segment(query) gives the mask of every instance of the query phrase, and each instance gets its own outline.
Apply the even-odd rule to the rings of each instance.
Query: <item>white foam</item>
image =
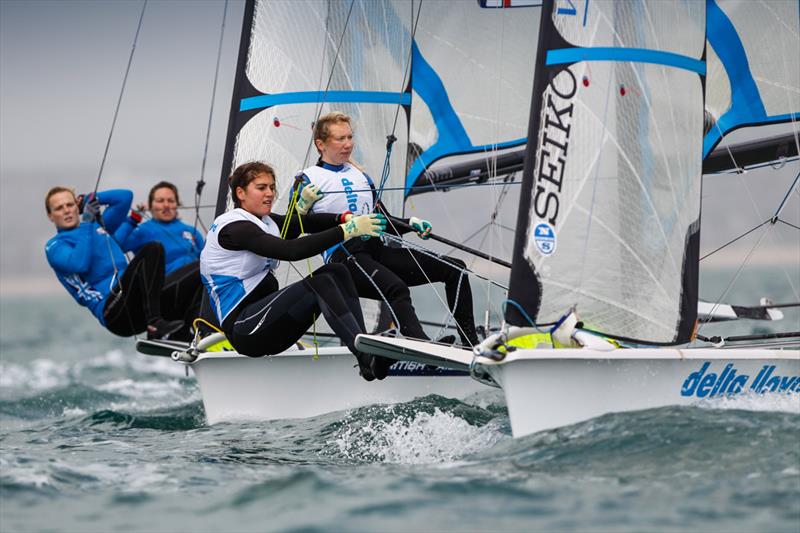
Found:
[[[99,390],[123,395],[134,398],[162,398],[181,394],[185,389],[178,380],[172,379],[164,381],[148,381],[128,379],[120,379],[95,387]]]
[[[67,386],[72,383],[85,381],[80,377],[88,370],[117,369],[127,374],[131,372],[142,374],[157,374],[177,378],[185,376],[185,367],[165,358],[146,357],[136,354],[128,354],[121,350],[111,350],[100,356],[76,362],[46,359],[36,359],[24,364],[14,362],[0,361],[0,388],[38,391]],[[113,391],[125,394],[125,390],[115,390]],[[171,388],[176,380],[169,380]]]
[[[447,462],[492,446],[499,440],[506,438],[491,426],[477,427],[458,417],[442,411],[437,408],[433,414],[417,413],[413,417],[399,416],[389,421],[371,420],[365,426],[349,428],[332,441],[340,453],[350,458],[360,459],[376,457],[385,462],[403,464],[426,464]]]
[[[73,408],[65,407],[62,413],[62,417],[67,418],[75,418],[79,417],[86,416],[87,412],[80,408]]]
[[[718,409],[731,409],[764,412],[786,412],[796,414],[800,414],[800,394],[796,393],[772,393],[760,394],[753,392],[744,394],[707,399],[698,402],[697,406],[705,408]]]
[[[0,362],[0,388],[24,388],[36,390],[43,390],[65,385],[70,382],[70,368],[66,364],[46,359],[32,360],[28,366],[4,361]]]
[[[0,467],[2,467],[3,476],[18,484],[40,488],[47,485],[52,485],[51,477],[43,471],[42,467],[31,463],[21,464],[15,459],[9,459],[5,457],[0,457]]]

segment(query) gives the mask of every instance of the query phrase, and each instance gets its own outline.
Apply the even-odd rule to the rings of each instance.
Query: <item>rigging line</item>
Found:
[[[437,192],[448,192],[451,190],[473,187],[501,187],[507,185],[519,185],[523,182],[514,180],[507,182],[487,182],[483,183],[473,182],[448,185],[437,184],[425,185],[417,185],[410,187],[384,187],[382,191],[391,191],[395,192],[404,191],[417,191],[419,190]],[[345,194],[345,191],[330,191],[325,193],[326,195],[333,194]],[[355,189],[351,192],[369,192],[373,189]]]
[[[405,88],[407,84],[411,69],[413,52],[413,45],[422,7],[422,0],[420,0],[415,20],[412,26],[412,30],[410,38],[410,43],[406,67],[402,84],[399,92],[402,92]],[[400,110],[402,105],[398,103],[395,113],[392,130],[392,136],[395,132]],[[411,4],[412,18],[414,20],[414,1],[412,0]]]
[[[94,190],[95,195],[98,190],[111,142],[126,85],[138,39],[144,15],[148,0],[144,0],[138,22],[135,34],[123,80],[112,121],[111,127],[109,133],[100,166]]]
[[[393,241],[399,243],[404,247],[421,253],[437,260],[456,270],[465,272],[470,275],[494,285],[507,291],[508,287],[488,277],[478,273],[468,268],[462,268],[446,260],[446,255],[437,253],[421,245],[413,243],[400,237],[388,234],[384,234],[387,240]]]
[[[779,218],[777,221],[787,225],[795,229],[800,230],[800,226],[795,225],[789,222]]]
[[[503,226],[497,222],[497,217],[504,202],[510,190],[507,186],[503,186],[495,204],[495,208],[489,220],[489,228],[485,235],[479,248],[482,248],[486,238],[489,236],[490,232],[495,232],[495,228],[503,228]],[[483,325],[488,328],[489,315],[494,310],[497,314],[497,308],[493,309],[492,294],[492,285],[488,282],[486,286],[485,319],[486,323]],[[496,230],[496,235],[500,237],[500,245],[504,252],[502,234]],[[477,261],[477,257],[473,257],[469,267],[472,269]],[[493,158],[494,164],[494,175],[497,176],[496,165],[496,157]],[[508,185],[507,181],[504,185]],[[499,310],[502,312],[502,308]]]
[[[771,225],[773,227],[783,209],[790,195],[797,185],[800,178],[800,173],[799,171],[792,184],[787,191],[781,203],[771,219]],[[793,279],[784,267],[783,271],[788,283],[792,290],[796,298],[800,299],[800,295],[794,285]],[[800,193],[800,187],[796,190]]]
[[[800,173],[799,171],[792,184],[787,191],[784,197],[772,218],[771,221],[774,224],[777,220],[786,203],[786,202],[800,179]]]
[[[195,196],[195,218],[194,229],[197,230],[198,223],[200,218],[199,205],[205,183],[204,177],[206,167],[214,107],[216,93],[223,45],[225,27],[228,5],[228,0],[225,0],[217,54],[215,72],[212,89],[210,108],[208,118],[207,129],[201,167],[200,179],[196,185]]]
[[[752,228],[746,232],[740,235],[705,255],[698,260],[701,261],[723,249],[746,236],[766,224],[770,223],[770,218]]]
[[[340,37],[338,42],[328,78],[321,100],[318,104],[315,114],[314,125],[318,121],[324,104],[326,99],[339,57],[343,40],[346,33],[353,9],[355,0],[351,0],[350,5]],[[307,166],[311,149],[314,144],[313,134],[312,132],[304,159],[303,169]],[[330,21],[330,11],[326,20]],[[324,67],[324,56],[322,63]],[[326,28],[328,23],[326,21]]]
[[[418,260],[413,253],[409,253],[409,255],[417,266],[436,296],[440,302],[447,311],[452,313],[449,308],[449,306],[441,296],[438,290],[433,285],[432,281],[425,270],[422,267]],[[401,235],[391,218],[387,218],[387,220],[397,235]],[[462,334],[464,339],[468,338],[459,324],[458,331],[461,336]],[[404,240],[401,237],[400,240]],[[458,324],[457,320],[455,324]]]
[[[398,103],[396,106],[395,115],[391,132],[387,137],[386,154],[380,182],[376,194],[375,204],[380,202],[385,185],[388,180],[391,171],[390,160],[393,144],[397,139],[395,135],[399,114],[402,104]],[[403,93],[407,84],[411,69],[414,39],[421,11],[422,0],[420,0],[419,8],[417,12],[417,15],[412,27],[408,57],[401,86],[399,92]],[[411,5],[412,11],[412,20],[414,16],[414,2],[412,1]]]
[[[217,206],[215,205],[207,204],[209,205],[199,205],[181,206],[177,206],[177,209],[205,209],[214,208]]]
[[[704,176],[726,176],[730,174],[738,174],[742,172],[742,170],[749,171],[767,167],[774,167],[777,161],[781,164],[780,168],[787,163],[791,163],[800,160],[800,157],[792,157],[790,158],[780,158],[777,160],[751,165],[746,165],[740,169],[738,168],[723,170],[704,174]]]
[[[721,342],[731,342],[755,340],[763,340],[789,338],[800,337],[800,331],[793,332],[783,332],[749,335],[724,337],[720,336],[708,337],[697,335],[697,338],[702,341],[714,344],[718,344]]]
[[[699,325],[697,332],[699,334],[703,327],[712,321],[714,315],[721,304],[725,299],[727,295],[741,274],[741,273],[752,255],[767,234],[769,228],[766,228],[761,234],[756,242],[747,254],[742,263],[737,270],[733,277],[719,297],[714,300],[716,302],[709,313],[709,318],[704,322]]]

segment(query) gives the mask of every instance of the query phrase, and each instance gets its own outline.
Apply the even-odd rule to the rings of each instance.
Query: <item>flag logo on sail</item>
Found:
[[[556,237],[554,228],[548,222],[542,222],[537,225],[534,230],[534,240],[537,250],[544,255],[550,255],[556,250]]]

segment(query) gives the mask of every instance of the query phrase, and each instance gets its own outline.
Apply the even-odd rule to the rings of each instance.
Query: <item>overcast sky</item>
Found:
[[[52,286],[55,281],[43,255],[44,243],[54,232],[44,213],[43,196],[56,183],[75,187],[77,191],[93,191],[143,2],[139,0],[91,1],[0,0],[0,289],[6,294],[35,286]],[[168,179],[178,185],[187,204],[200,174],[223,11],[224,1],[156,0],[148,4],[100,188],[123,187],[133,189],[138,200],[144,200],[147,191],[157,180]],[[797,162],[781,170],[753,173],[746,181],[715,177],[704,182],[704,247],[705,251],[759,222],[776,206],[800,168]],[[206,173],[207,186],[202,203],[213,204],[221,166],[244,1],[229,1]],[[783,227],[765,242],[771,256],[793,265],[792,275],[800,269],[798,234]],[[795,224],[800,224],[800,194],[792,195],[784,215]],[[438,194],[414,199],[420,205],[437,210]],[[453,205],[454,216],[469,215],[474,205]]]
[[[50,186],[61,184],[75,187],[78,192],[94,189],[142,6],[142,1],[1,1],[0,6],[0,193],[0,278],[51,277],[42,249],[54,230],[44,214],[43,197]],[[176,182],[188,203],[201,168],[224,5],[223,1],[159,0],[148,3],[100,186],[133,188],[137,199],[143,199],[152,184],[163,178]],[[233,0],[229,2],[206,174],[207,186],[203,203],[214,203],[221,164],[244,2]]]

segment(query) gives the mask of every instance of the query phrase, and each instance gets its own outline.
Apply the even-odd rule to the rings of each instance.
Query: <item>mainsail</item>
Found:
[[[285,211],[294,174],[315,161],[318,154],[311,144],[311,125],[319,114],[338,109],[354,117],[356,148],[354,157],[379,184],[387,153],[387,135],[396,136],[381,199],[393,214],[403,215],[408,195],[419,186],[422,193],[431,190],[422,173],[469,153],[488,162],[503,148],[523,143],[528,119],[539,8],[538,1],[513,2],[520,8],[502,9],[507,3],[448,1],[425,2],[401,0],[285,1],[247,1],[217,208],[218,214],[230,208],[226,178],[237,165],[253,160],[268,161],[276,169],[280,196],[276,211]],[[280,277],[283,284],[308,271],[304,266],[296,272],[286,267]],[[472,218],[485,226],[491,214],[487,212]],[[470,227],[468,221],[458,227]]]
[[[497,151],[524,145],[527,127],[538,19],[540,10],[537,2],[517,2],[514,9],[494,9],[490,2],[449,1],[423,2],[420,20],[415,35],[412,63],[412,82],[413,102],[410,119],[410,139],[414,147],[406,182],[406,195],[430,190],[433,180],[424,173],[435,163],[452,164],[452,156],[474,154],[487,159]]]
[[[294,174],[316,161],[317,155],[311,143],[311,128],[318,115],[336,109],[354,116],[358,138],[371,141],[357,143],[354,158],[372,173],[380,172],[384,163],[386,136],[394,130],[401,144],[406,142],[405,113],[400,113],[401,125],[393,129],[398,107],[410,104],[406,78],[412,19],[412,4],[401,1],[372,2],[367,0],[340,2],[250,0],[246,5],[227,144],[218,201],[218,211],[225,211],[227,194],[226,177],[237,165],[254,160],[266,161],[275,167],[281,199],[279,206],[285,207]],[[401,186],[405,169],[399,164],[391,170],[389,182]]]
[[[705,59],[705,4],[692,1],[664,2],[660,0],[629,2],[564,0],[543,6],[526,157],[506,318],[511,324],[522,326],[554,322],[573,306],[588,328],[625,339],[664,344],[688,342],[696,319]]]
[[[784,122],[796,122],[800,116],[800,1],[751,2],[707,0],[708,34],[708,69],[706,95],[706,109],[710,115],[711,127],[704,138],[703,157],[709,155],[722,137],[737,128]]]

